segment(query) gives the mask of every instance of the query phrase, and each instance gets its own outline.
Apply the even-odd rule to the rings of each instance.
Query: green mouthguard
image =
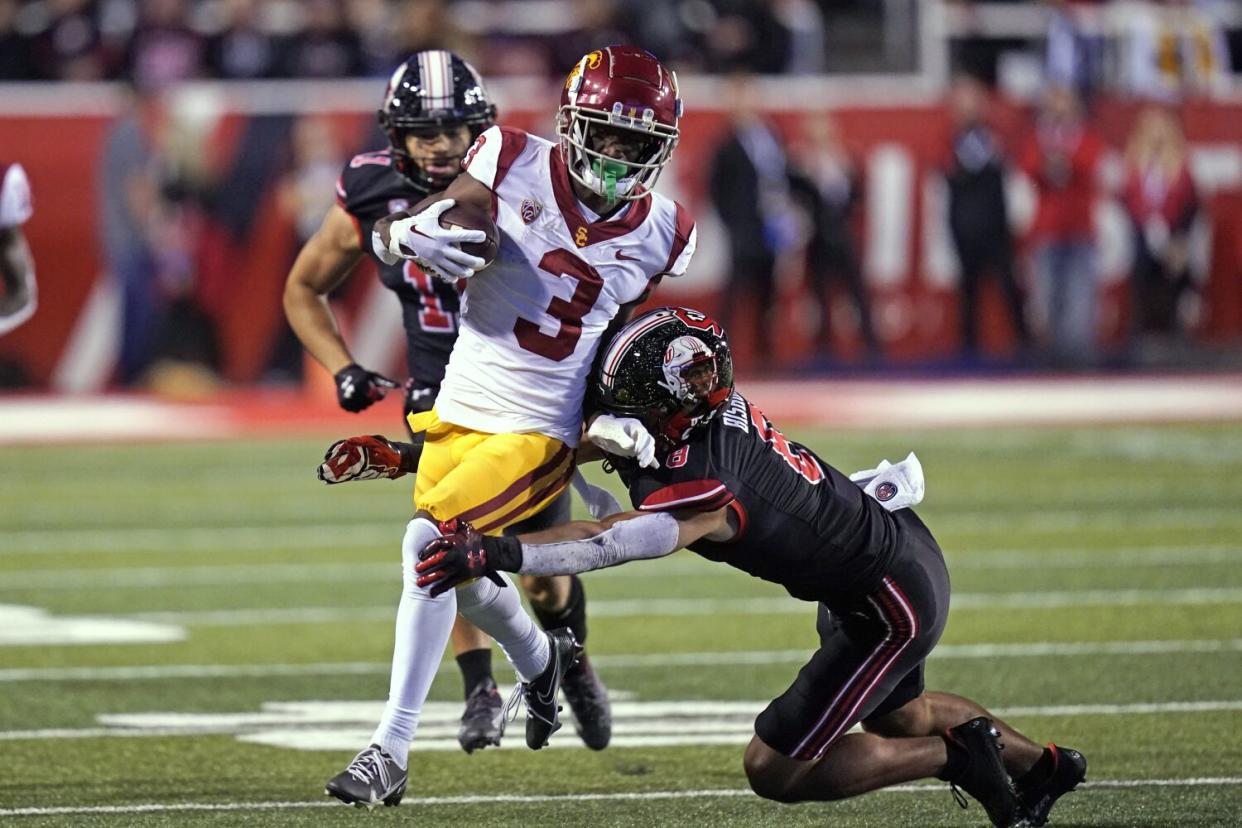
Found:
[[[598,158],[593,161],[593,173],[604,181],[605,185],[606,195],[609,201],[615,201],[617,197],[616,185],[618,178],[623,177],[627,170],[627,165],[616,161]]]

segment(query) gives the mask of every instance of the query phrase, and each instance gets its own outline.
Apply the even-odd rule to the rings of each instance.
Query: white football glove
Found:
[[[455,205],[455,199],[445,199],[434,203],[415,215],[392,222],[389,228],[389,244],[385,250],[376,233],[373,237],[373,245],[378,256],[387,264],[394,264],[400,258],[412,259],[426,271],[448,282],[470,277],[487,263],[483,259],[463,251],[458,244],[484,242],[487,234],[479,230],[470,230],[458,227],[445,228],[439,223],[440,216]]]
[[[655,457],[656,445],[653,437],[638,419],[626,417],[620,418],[605,414],[601,414],[593,421],[587,430],[586,435],[589,440],[607,453],[618,456],[635,458],[641,467],[659,468],[659,464]]]

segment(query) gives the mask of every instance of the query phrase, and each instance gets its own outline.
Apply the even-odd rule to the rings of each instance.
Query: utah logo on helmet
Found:
[[[662,307],[638,316],[618,331],[605,350],[597,368],[593,385],[595,400],[601,409],[613,415],[635,417],[642,420],[651,433],[666,444],[679,442],[695,427],[708,421],[723,409],[734,387],[731,352],[723,330],[711,317],[688,308]]]

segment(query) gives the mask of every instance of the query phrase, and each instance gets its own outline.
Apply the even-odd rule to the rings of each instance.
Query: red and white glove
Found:
[[[329,485],[358,480],[368,480],[380,478],[394,479],[406,473],[402,466],[402,457],[399,449],[384,437],[377,435],[351,437],[333,443],[324,455],[324,462],[319,465],[317,472],[318,479]]]

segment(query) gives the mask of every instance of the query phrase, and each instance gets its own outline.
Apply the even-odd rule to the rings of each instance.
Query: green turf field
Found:
[[[578,748],[568,727],[540,754],[511,744],[470,757],[448,748],[414,753],[410,792],[401,808],[359,812],[325,799],[321,787],[366,740],[386,690],[401,530],[409,508],[407,481],[364,482],[328,489],[312,477],[323,440],[0,450],[0,825],[306,825],[367,824],[985,826],[982,808],[959,811],[942,784],[882,793],[843,803],[789,807],[767,803],[746,792],[740,757],[755,713],[790,681],[813,644],[814,609],[785,598],[780,590],[686,553],[586,576],[592,609],[590,648],[624,715],[617,726],[630,744],[597,754]],[[1089,754],[1091,783],[1056,807],[1053,826],[1237,826],[1242,819],[1242,425],[865,433],[798,433],[828,460],[848,472],[917,449],[929,479],[922,515],[946,548],[954,581],[954,612],[929,670],[929,685],[974,696],[1041,741],[1055,739]],[[426,745],[450,748],[460,686],[454,669],[445,669],[434,687]]]

